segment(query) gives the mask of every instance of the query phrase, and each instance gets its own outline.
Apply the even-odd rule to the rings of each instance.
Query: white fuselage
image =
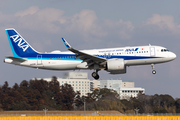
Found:
[[[124,59],[125,66],[144,65],[151,64],[155,64],[167,62],[172,60],[176,58],[176,55],[172,52],[168,51],[166,48],[158,46],[135,46],[137,47],[133,47],[113,48],[103,49],[83,50],[79,50],[83,52],[91,55],[100,57],[108,60],[115,59]],[[84,67],[78,67],[79,64],[82,64],[82,60],[75,57],[75,54],[69,51],[65,52],[56,51],[49,53],[39,53],[36,57],[32,57],[22,58],[26,60],[23,62],[14,61],[6,58],[5,61],[7,63],[24,66],[42,69],[55,70],[66,70],[85,69],[90,69],[92,68]]]

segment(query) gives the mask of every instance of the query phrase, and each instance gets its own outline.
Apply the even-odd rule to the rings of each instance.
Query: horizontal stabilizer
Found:
[[[23,62],[27,60],[28,59],[24,59],[13,57],[9,56],[11,57],[5,57],[10,59],[11,59],[11,60],[19,62]]]

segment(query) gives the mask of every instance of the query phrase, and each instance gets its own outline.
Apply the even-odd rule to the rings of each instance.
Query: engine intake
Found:
[[[107,66],[106,64],[107,68],[106,67],[107,71],[118,71],[126,69],[125,68],[124,59],[114,59],[112,60],[108,60],[107,62]]]

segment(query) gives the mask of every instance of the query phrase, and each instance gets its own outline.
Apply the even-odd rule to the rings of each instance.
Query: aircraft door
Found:
[[[110,53],[104,53],[104,58],[108,58],[107,59],[111,57]]]
[[[42,55],[37,55],[37,65],[42,65]]]
[[[104,58],[106,58],[107,57],[105,52],[104,54]]]
[[[111,56],[109,52],[108,54],[108,58],[111,58]]]
[[[150,56],[155,56],[155,47],[150,47]]]

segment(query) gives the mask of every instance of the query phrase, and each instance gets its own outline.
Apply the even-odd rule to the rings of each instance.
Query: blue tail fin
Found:
[[[15,29],[11,28],[12,29],[7,29],[5,30],[10,44],[13,54],[14,57],[25,57],[32,56],[36,54],[38,54],[38,52],[31,47],[26,41]]]

